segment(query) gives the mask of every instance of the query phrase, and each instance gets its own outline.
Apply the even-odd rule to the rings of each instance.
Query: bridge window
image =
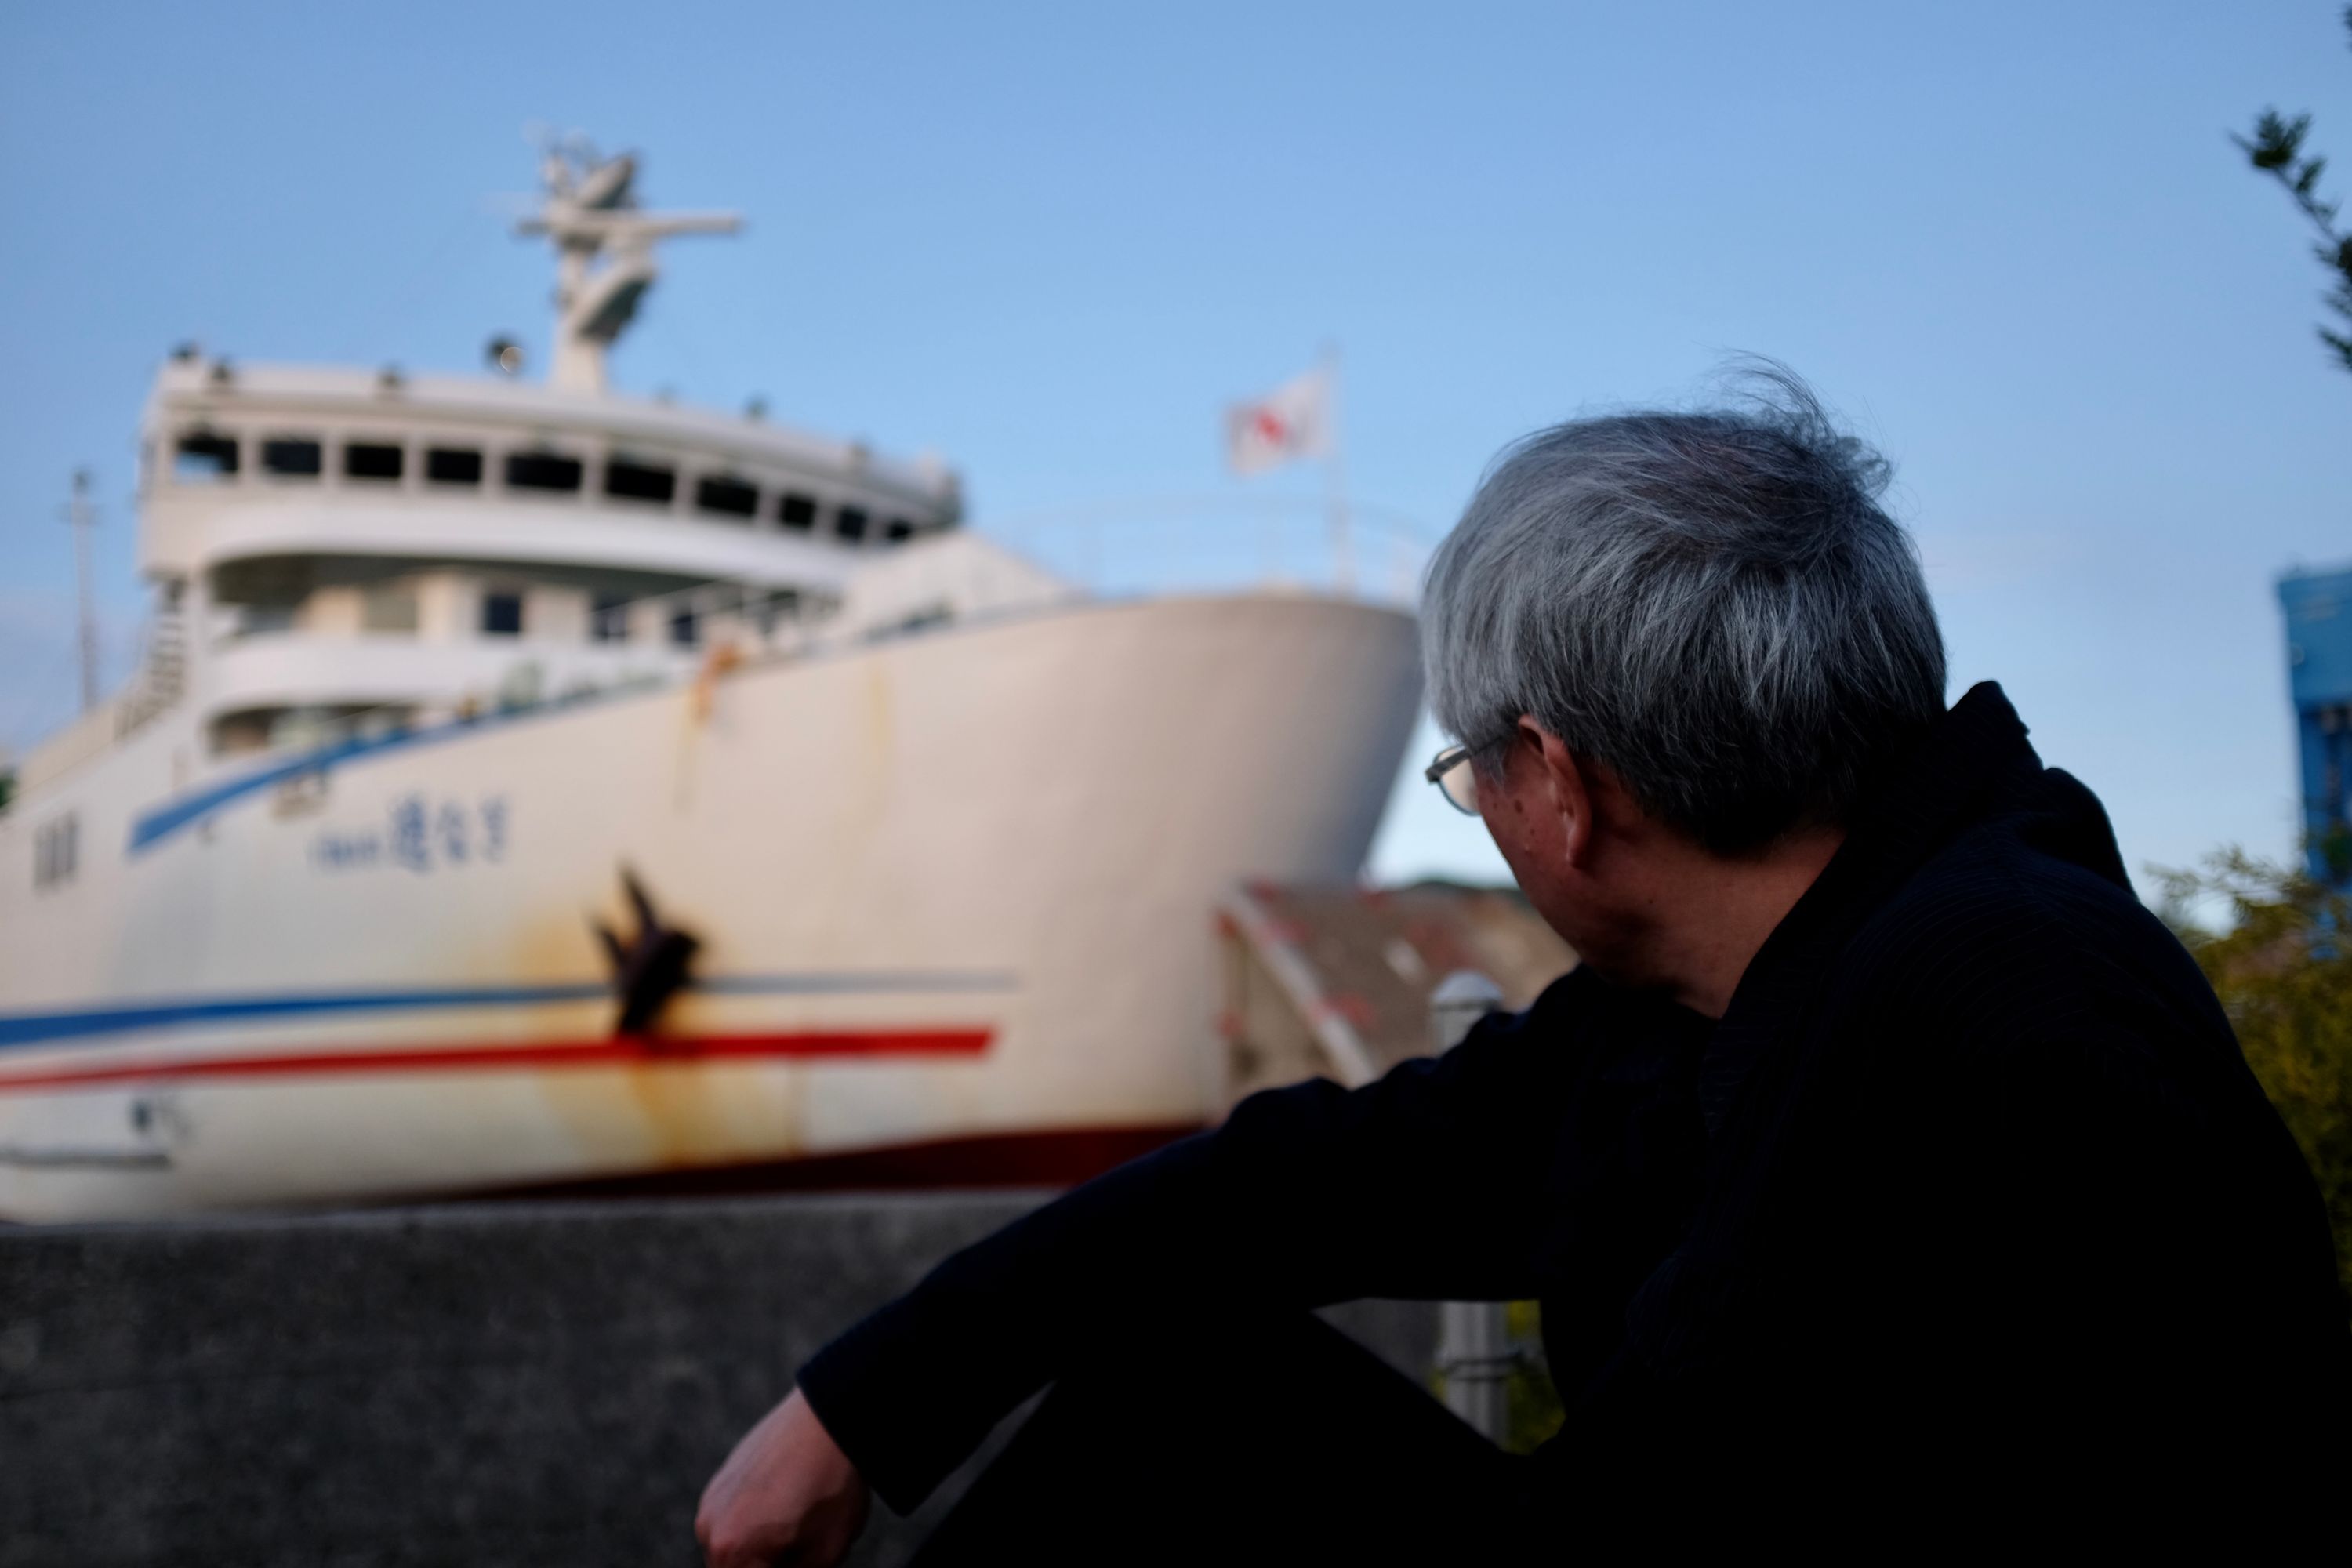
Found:
[[[405,453],[401,446],[392,444],[352,442],[346,444],[343,453],[343,474],[348,479],[375,481],[397,481],[403,477]]]
[[[200,429],[183,434],[174,449],[173,479],[184,483],[215,482],[234,478],[239,469],[239,445],[236,437]]]
[[[509,489],[545,490],[554,492],[572,492],[580,489],[584,468],[580,459],[551,452],[517,452],[509,454],[505,462],[505,480]]]
[[[798,590],[781,587],[746,602],[745,612],[763,636],[773,635],[779,627],[797,618],[800,605]]]
[[[425,477],[430,481],[438,484],[474,486],[481,482],[483,471],[483,456],[478,448],[443,447],[437,447],[427,449]]]
[[[853,541],[862,540],[867,531],[868,515],[863,509],[844,506],[836,513],[836,531],[841,538]]]
[[[285,477],[315,478],[322,472],[322,447],[320,440],[305,437],[277,437],[261,442],[261,468],[268,473]]]
[[[696,611],[690,606],[675,609],[669,618],[669,635],[671,642],[677,647],[690,648],[698,644],[699,629]]]
[[[778,511],[778,521],[786,528],[800,531],[810,531],[814,527],[817,513],[817,503],[813,497],[795,492],[786,492],[782,496]]]
[[[490,590],[482,595],[480,626],[484,636],[518,637],[522,633],[524,616],[523,594],[516,590]]]
[[[953,611],[946,603],[937,603],[914,610],[895,622],[877,628],[866,634],[869,640],[882,640],[890,637],[913,634],[950,623]]]
[[[233,755],[263,750],[268,745],[270,726],[276,709],[247,709],[223,715],[214,720],[210,727],[210,745],[215,755]]]
[[[912,537],[918,530],[913,523],[904,518],[892,518],[887,524],[885,533],[887,540],[893,542],[901,542]]]
[[[667,504],[673,500],[677,489],[677,474],[674,468],[614,458],[608,461],[604,469],[604,490],[608,497]]]
[[[362,598],[362,626],[364,631],[375,633],[413,634],[419,629],[419,610],[418,596],[413,585],[404,584],[381,584],[369,587]]]
[[[78,868],[78,817],[70,813],[36,829],[34,882],[37,890],[49,889],[71,880]]]
[[[591,636],[593,642],[626,642],[629,633],[628,600],[623,595],[599,594],[593,600],[591,617]]]
[[[748,519],[755,515],[759,493],[753,485],[730,476],[714,475],[702,478],[697,486],[696,503],[698,510]]]

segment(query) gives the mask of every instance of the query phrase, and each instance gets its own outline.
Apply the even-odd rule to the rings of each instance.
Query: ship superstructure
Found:
[[[1367,846],[1417,700],[1411,618],[1393,609],[1290,593],[1103,602],[964,529],[960,483],[945,464],[606,390],[603,357],[654,279],[654,239],[733,228],[731,215],[656,216],[634,206],[635,161],[553,156],[535,232],[558,247],[560,320],[551,383],[242,363],[186,350],[160,371],[141,429],[141,563],[157,606],[135,679],[25,762],[0,825],[0,1218],[142,1213],[220,1205],[365,1199],[954,1145],[985,1169],[992,1148],[1164,1134],[1208,1113],[1207,926],[1218,897],[1242,877],[1344,880]],[[691,939],[667,981],[629,970],[624,875]]]
[[[381,730],[583,692],[690,666],[709,647],[749,627],[763,637],[812,631],[840,610],[846,584],[879,553],[954,528],[961,518],[956,478],[941,465],[893,462],[849,443],[824,441],[743,419],[533,385],[211,363],[193,356],[164,367],[145,421],[141,567],[157,587],[166,618],[125,721],[158,710],[187,689],[190,629],[196,630],[208,756],[268,749],[357,721]]]

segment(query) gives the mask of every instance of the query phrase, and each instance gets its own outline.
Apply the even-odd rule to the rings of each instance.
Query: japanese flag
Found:
[[[1226,416],[1228,465],[1235,474],[1252,475],[1296,458],[1328,457],[1330,447],[1330,392],[1328,370],[1320,368],[1296,377],[1259,401],[1231,405]]]

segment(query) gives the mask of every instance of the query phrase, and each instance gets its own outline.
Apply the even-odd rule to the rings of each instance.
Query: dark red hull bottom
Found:
[[[884,1149],[751,1164],[689,1168],[507,1188],[465,1194],[461,1200],[740,1195],[803,1192],[1069,1187],[1199,1130],[1195,1124],[1059,1130],[947,1140]]]

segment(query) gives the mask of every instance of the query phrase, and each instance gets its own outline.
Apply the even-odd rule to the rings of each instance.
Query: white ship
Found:
[[[142,668],[124,689],[25,760],[0,820],[0,1219],[38,1221],[403,1198],[752,1169],[827,1182],[1068,1177],[1204,1121],[1218,1102],[1211,923],[1220,897],[1243,879],[1345,882],[1361,865],[1418,703],[1414,626],[1403,610],[1296,591],[1098,599],[964,529],[956,475],[766,422],[610,394],[603,359],[655,277],[653,241],[733,221],[639,210],[631,160],[556,155],[536,219],[561,258],[558,333],[549,383],[241,364],[184,350],[161,369],[142,424],[140,565],[155,598]]]

